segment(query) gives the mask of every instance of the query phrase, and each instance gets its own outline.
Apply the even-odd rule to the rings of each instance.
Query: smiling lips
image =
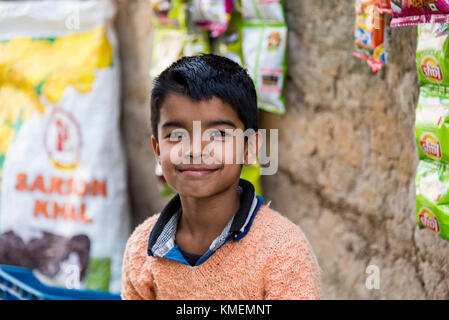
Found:
[[[208,175],[221,169],[223,167],[215,167],[195,166],[191,166],[187,167],[181,167],[176,169],[183,175],[194,178],[197,177],[203,177]]]

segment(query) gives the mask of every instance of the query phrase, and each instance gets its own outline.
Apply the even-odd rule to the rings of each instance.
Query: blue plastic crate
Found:
[[[0,265],[0,299],[7,300],[120,300],[120,295],[100,291],[82,290],[69,289],[47,286],[40,282],[29,269],[14,266],[4,265]]]

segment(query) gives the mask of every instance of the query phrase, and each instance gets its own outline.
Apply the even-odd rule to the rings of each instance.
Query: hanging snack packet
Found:
[[[448,60],[449,56],[448,29],[448,24],[423,24],[418,26],[418,39],[416,55],[419,81],[420,86],[429,85],[449,87],[449,65]]]
[[[243,23],[241,15],[239,11],[234,11],[232,15],[228,29],[219,37],[213,40],[212,49],[212,53],[226,57],[241,65],[243,65],[242,40],[242,27]]]
[[[155,79],[159,74],[179,58],[182,56],[187,33],[186,29],[160,28],[154,30],[153,50],[150,73],[151,79]]]
[[[249,23],[244,23],[243,32],[243,40],[242,47],[244,60],[244,64],[255,83],[258,97],[259,108],[268,111],[283,114],[285,110],[283,91],[284,80],[286,71],[287,28],[285,24]]]
[[[449,163],[449,99],[447,95],[438,93],[434,88],[421,87],[418,105],[416,111],[415,134],[420,159],[430,159]]]
[[[156,27],[167,26],[175,28],[181,28],[185,27],[186,13],[185,14],[186,7],[183,0],[149,0],[150,7],[152,8],[154,14],[153,25]]]
[[[202,28],[210,31],[212,37],[218,37],[227,29],[229,22],[232,10],[232,0],[190,0],[189,5],[190,16],[193,23]]]
[[[284,10],[283,5],[281,0],[241,0],[241,9],[244,21],[255,22],[283,23],[285,23]]]
[[[208,34],[204,31],[201,31],[197,33],[187,33],[185,37],[184,45],[183,50],[183,56],[190,56],[202,54],[207,54],[211,52]]]
[[[376,0],[356,0],[355,40],[355,50],[352,54],[359,58],[365,59],[375,74],[387,63],[387,59],[389,44],[391,37],[391,31],[389,27],[391,16],[389,15],[380,14]]]
[[[378,0],[378,4],[377,2],[379,13],[388,14],[392,14],[391,1],[389,0]]]
[[[151,0],[150,3],[154,11],[155,20],[153,20],[155,26],[154,33],[152,59],[151,63],[150,74],[151,79],[155,79],[161,72],[182,56],[187,35],[186,18],[186,6],[182,0],[160,1]],[[169,2],[169,5],[158,7],[154,4],[159,3],[166,3]],[[165,10],[156,10],[162,7]]]
[[[447,193],[449,185],[449,167],[445,164],[428,160],[421,160],[418,167],[416,178],[416,220],[418,225],[421,229],[425,228],[429,229],[438,234],[443,238],[449,241],[449,205],[448,207],[449,198]]]
[[[391,5],[393,13],[393,19],[391,23],[391,27],[421,24],[424,23],[449,23],[449,0],[391,0]]]
[[[442,204],[449,205],[449,196],[448,192],[449,186],[449,169],[448,165],[441,162],[429,160],[421,160],[418,166],[416,178],[416,193],[421,196],[434,203],[440,205]]]

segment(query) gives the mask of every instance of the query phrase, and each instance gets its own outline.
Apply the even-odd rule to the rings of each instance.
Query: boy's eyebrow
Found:
[[[226,125],[230,126],[234,128],[238,128],[237,127],[232,121],[228,120],[224,120],[218,119],[220,120],[216,120],[206,121],[205,123],[206,127],[211,127],[219,125]]]
[[[237,128],[236,124],[229,120],[225,120],[220,119],[216,120],[212,120],[203,122],[206,128],[207,127],[211,127],[221,125],[226,125],[230,126],[234,128]],[[164,129],[171,127],[180,127],[184,128],[186,126],[183,122],[175,120],[171,120],[173,121],[168,121],[162,124],[161,128]]]
[[[168,121],[162,124],[161,128],[164,129],[170,127],[184,127],[183,123],[179,121],[173,120],[175,121]]]

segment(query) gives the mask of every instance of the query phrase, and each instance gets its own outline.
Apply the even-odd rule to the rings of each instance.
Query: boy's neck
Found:
[[[221,233],[226,225],[239,209],[240,205],[240,198],[237,191],[238,185],[238,181],[225,191],[207,198],[199,198],[180,196],[182,208],[182,213],[177,232],[181,233],[184,239],[188,238],[196,242],[204,242],[208,245]]]

